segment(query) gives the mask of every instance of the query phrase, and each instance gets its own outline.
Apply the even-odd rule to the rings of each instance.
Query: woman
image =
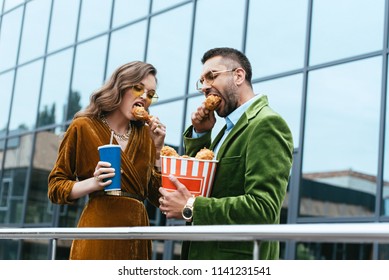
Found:
[[[151,103],[158,98],[155,91],[157,83],[156,76],[157,71],[151,64],[135,61],[119,67],[105,84],[91,96],[90,103],[85,110],[77,113],[69,127],[60,146],[57,161],[49,176],[48,193],[49,198],[53,203],[64,204],[70,204],[88,194],[90,199],[84,208],[77,227],[114,227],[149,226],[149,219],[143,202],[146,198],[153,204],[158,207],[159,194],[158,189],[161,185],[159,153],[164,144],[166,130],[157,117],[151,117],[145,121],[136,120],[132,111],[134,107],[143,107],[147,110]],[[151,259],[151,240],[127,240],[73,240],[69,259]],[[121,170],[115,170],[106,162],[99,161],[98,146],[109,144],[111,137],[113,133],[113,144],[121,145]],[[121,191],[104,191],[105,187],[111,183],[115,172],[121,172]]]

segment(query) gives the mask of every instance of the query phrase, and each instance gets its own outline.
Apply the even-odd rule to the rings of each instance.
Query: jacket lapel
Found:
[[[222,144],[218,152],[217,157],[218,161],[224,154],[226,150],[230,145],[233,140],[249,123],[251,119],[255,117],[260,111],[264,107],[268,105],[268,101],[267,96],[262,96],[252,104],[240,118],[231,131],[225,140]],[[211,145],[211,149],[215,147],[215,146],[220,140],[224,133],[226,126],[224,126],[215,139]]]
[[[218,142],[220,141],[224,134],[227,127],[226,124],[220,131],[211,144],[210,149],[213,150],[214,150]]]

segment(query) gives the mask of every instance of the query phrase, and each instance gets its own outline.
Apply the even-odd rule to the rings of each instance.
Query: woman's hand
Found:
[[[99,161],[96,166],[95,170],[93,174],[94,177],[82,181],[78,181],[74,184],[69,196],[70,199],[73,200],[80,198],[93,192],[103,190],[107,186],[113,182],[109,178],[115,177],[115,172],[122,172],[119,170],[114,170],[109,162]],[[104,182],[103,179],[109,179]]]
[[[150,129],[150,133],[155,145],[157,152],[157,160],[159,157],[159,153],[162,148],[164,145],[164,141],[166,134],[166,126],[161,123],[158,117],[152,116],[149,121],[148,125]]]
[[[116,170],[112,168],[110,163],[109,162],[99,161],[96,166],[95,171],[93,174],[96,182],[97,187],[96,190],[101,190],[112,183],[112,182],[113,181],[108,178],[112,178],[115,176],[115,172],[120,172],[120,170]],[[106,182],[102,180],[107,179]]]

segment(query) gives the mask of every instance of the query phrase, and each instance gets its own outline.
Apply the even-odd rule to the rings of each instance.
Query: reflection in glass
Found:
[[[178,101],[167,104],[157,104],[150,107],[150,114],[155,116],[159,118],[164,125],[166,125],[166,131],[167,131],[165,139],[165,144],[177,147],[179,146],[182,138],[182,122],[183,110],[184,106],[183,105],[183,101]]]
[[[72,44],[75,40],[76,31],[79,6],[79,0],[55,0],[53,4],[53,13],[51,21],[50,33],[49,40],[49,47],[48,45],[49,52]]]
[[[372,260],[372,252],[373,248],[372,244],[345,243],[298,243],[296,247],[296,252],[295,259],[298,260]]]
[[[2,239],[4,240],[0,240],[0,248],[4,249],[2,250],[0,250],[0,259],[3,260],[17,260],[17,254],[20,242],[19,240],[8,240]]]
[[[341,1],[333,0],[327,0],[325,1],[313,1],[312,33],[311,40],[310,65],[313,65],[369,52],[381,50],[383,42],[383,36],[385,5],[385,0],[369,1],[363,1],[345,0]]]
[[[381,58],[379,57],[355,62],[321,70],[314,71],[310,74],[307,104],[305,138],[303,164],[303,177],[301,189],[301,197],[300,214],[312,216],[368,216],[373,214],[375,201],[378,154],[379,114],[380,110]]]
[[[78,40],[82,40],[91,37],[100,33],[105,32],[109,29],[109,27],[111,12],[112,1],[104,1],[86,0],[82,1],[81,15]]]
[[[10,130],[21,129],[31,129],[35,127],[36,115],[37,108],[39,95],[42,70],[42,59],[28,65],[18,68],[17,76],[16,81],[15,90],[11,112],[10,126]]]
[[[46,42],[50,9],[51,4],[51,0],[42,0],[40,1],[34,1],[28,2],[26,6],[25,17],[23,26],[22,39],[20,54],[19,63],[22,63],[32,59],[43,55],[44,54]]]
[[[189,45],[192,4],[190,4],[157,16],[152,18],[151,23],[149,45],[148,50],[147,61],[155,66],[158,71],[158,91],[164,94],[160,94],[160,100],[162,100],[178,96],[184,96],[186,89],[185,90],[186,80]],[[174,21],[170,20],[174,17]]]
[[[7,190],[6,195],[6,204],[4,204],[4,197],[2,207],[0,207],[0,223],[22,223],[23,210],[25,203],[23,196],[25,192],[26,184],[27,171],[30,164],[33,139],[33,134],[27,134],[25,135],[12,137],[7,144],[7,148],[5,154],[5,163],[3,173],[3,177],[1,180],[2,190]],[[15,135],[15,131],[11,133]]]
[[[304,59],[305,36],[308,0],[298,0],[290,1],[286,0],[268,1],[261,0],[259,1],[250,1],[246,54],[250,59],[253,69],[253,78],[260,77],[303,67]]]
[[[142,22],[132,25],[114,32],[111,34],[111,38],[109,52],[109,57],[107,73],[107,78],[118,67],[128,62],[137,60],[144,61],[144,56],[146,39],[147,21],[142,21]],[[128,43],[131,41],[136,41],[136,43]]]
[[[36,242],[29,240],[23,240],[22,245],[23,251],[22,249],[21,255],[21,259],[26,260],[46,260],[48,259],[48,255],[50,243],[52,241],[48,240],[41,240],[40,242]]]
[[[216,0],[212,1],[198,1],[196,15],[192,56],[191,61],[191,72],[189,92],[196,92],[195,84],[200,75],[202,67],[201,60],[202,56],[208,49],[227,46],[241,50],[241,46],[244,26],[245,1],[225,0]],[[215,17],[215,10],[220,15],[234,15],[232,16]]]
[[[270,107],[280,114],[287,122],[292,132],[293,137],[294,147],[298,147],[299,140],[300,122],[302,95],[302,74],[290,76],[287,77],[263,82],[255,84],[253,86],[255,93],[267,95]]]
[[[134,0],[114,0],[114,9],[113,28],[127,23],[147,15],[149,9],[150,1],[148,0],[144,1]],[[156,1],[153,1],[153,6]]]
[[[0,138],[2,135],[2,133],[6,128],[8,122],[8,118],[11,99],[13,82],[14,76],[14,71],[9,71],[11,72],[7,72],[4,74],[0,75],[0,94],[1,98],[0,107]]]
[[[99,88],[103,82],[106,52],[107,40],[107,36],[103,36],[83,44],[82,44],[77,47],[76,58],[73,81],[67,116],[68,120],[72,118],[74,114],[80,109],[85,107],[89,102],[89,98],[93,91]]]
[[[379,254],[378,259],[381,260],[389,260],[389,245],[387,244],[379,244]]]
[[[0,71],[10,68],[15,66],[16,62],[16,58],[18,49],[19,39],[19,31],[21,27],[22,8],[18,8],[18,9],[7,14],[2,17],[0,33],[1,34],[0,47]]]
[[[39,223],[50,223],[51,221],[53,212],[50,204],[47,198],[47,179],[50,172],[54,165],[57,155],[59,142],[58,136],[49,131],[44,131],[37,133],[36,138],[33,163],[29,194],[27,204],[26,223],[36,224]],[[40,213],[40,215],[36,215],[36,213]]]
[[[68,101],[70,80],[72,58],[73,54],[73,50],[71,49],[48,57],[46,63],[40,108],[39,109],[38,122],[37,126],[39,127],[56,123],[60,123],[66,121],[65,115],[66,111],[66,106]]]

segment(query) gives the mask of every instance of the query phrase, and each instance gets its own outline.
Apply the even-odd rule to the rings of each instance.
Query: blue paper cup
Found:
[[[104,181],[108,180],[112,180],[111,184],[105,187],[105,191],[117,190],[121,190],[121,149],[120,145],[108,144],[110,145],[107,145],[99,146],[98,149],[100,157],[100,161],[110,162],[111,163],[111,167],[115,169],[115,176],[112,178],[105,179]]]

